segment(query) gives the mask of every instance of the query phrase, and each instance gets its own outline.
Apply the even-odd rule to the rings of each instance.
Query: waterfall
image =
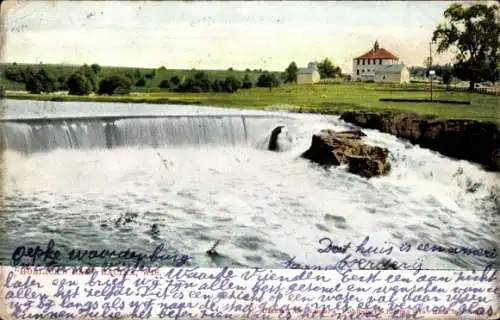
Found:
[[[0,123],[0,132],[4,140],[6,148],[25,154],[40,152],[45,152],[56,149],[99,149],[134,146],[153,147],[193,145],[236,145],[253,144],[268,133],[276,126],[287,120],[276,117],[265,117],[249,115],[200,115],[196,116],[170,116],[154,118],[149,117],[119,118],[107,119],[103,118],[33,119],[25,119],[7,120]]]

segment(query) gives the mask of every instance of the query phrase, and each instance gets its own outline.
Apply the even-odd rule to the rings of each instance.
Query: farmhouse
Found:
[[[410,83],[408,68],[399,60],[399,58],[384,48],[379,48],[377,41],[371,50],[360,56],[353,59],[353,70],[352,81],[370,81],[386,83]]]
[[[299,68],[297,71],[297,84],[310,84],[319,82],[320,78],[320,75],[317,69],[316,63],[310,62],[307,68]]]

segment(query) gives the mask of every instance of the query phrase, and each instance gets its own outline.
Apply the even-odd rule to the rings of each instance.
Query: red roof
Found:
[[[397,57],[385,49],[384,48],[380,48],[376,50],[373,50],[373,49],[366,53],[354,59],[372,59],[393,60],[398,60],[398,57]]]

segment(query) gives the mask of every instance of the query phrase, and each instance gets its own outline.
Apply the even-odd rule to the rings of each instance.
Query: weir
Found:
[[[21,118],[0,120],[0,130],[5,148],[25,154],[30,154],[38,152],[45,152],[56,149],[105,149],[136,146],[147,147],[180,146],[189,145],[243,145],[256,142],[260,136],[269,134],[276,125],[282,124],[291,119],[285,116],[263,115],[180,115],[158,116],[113,116],[91,117],[41,118]]]

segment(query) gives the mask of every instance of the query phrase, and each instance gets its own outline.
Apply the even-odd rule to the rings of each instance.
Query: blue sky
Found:
[[[327,57],[347,71],[351,70],[352,58],[369,50],[375,40],[410,65],[421,65],[429,50],[429,41],[435,27],[442,21],[442,13],[451,2],[440,1],[424,2],[345,2],[181,2],[107,1],[8,1],[2,10],[7,38],[1,62],[52,63],[81,64],[94,62],[103,65],[158,67],[163,65],[168,68],[224,69],[231,67],[238,69],[255,68],[282,70],[293,60],[301,66],[313,60],[317,60]],[[449,62],[450,55],[436,57],[438,62]]]

